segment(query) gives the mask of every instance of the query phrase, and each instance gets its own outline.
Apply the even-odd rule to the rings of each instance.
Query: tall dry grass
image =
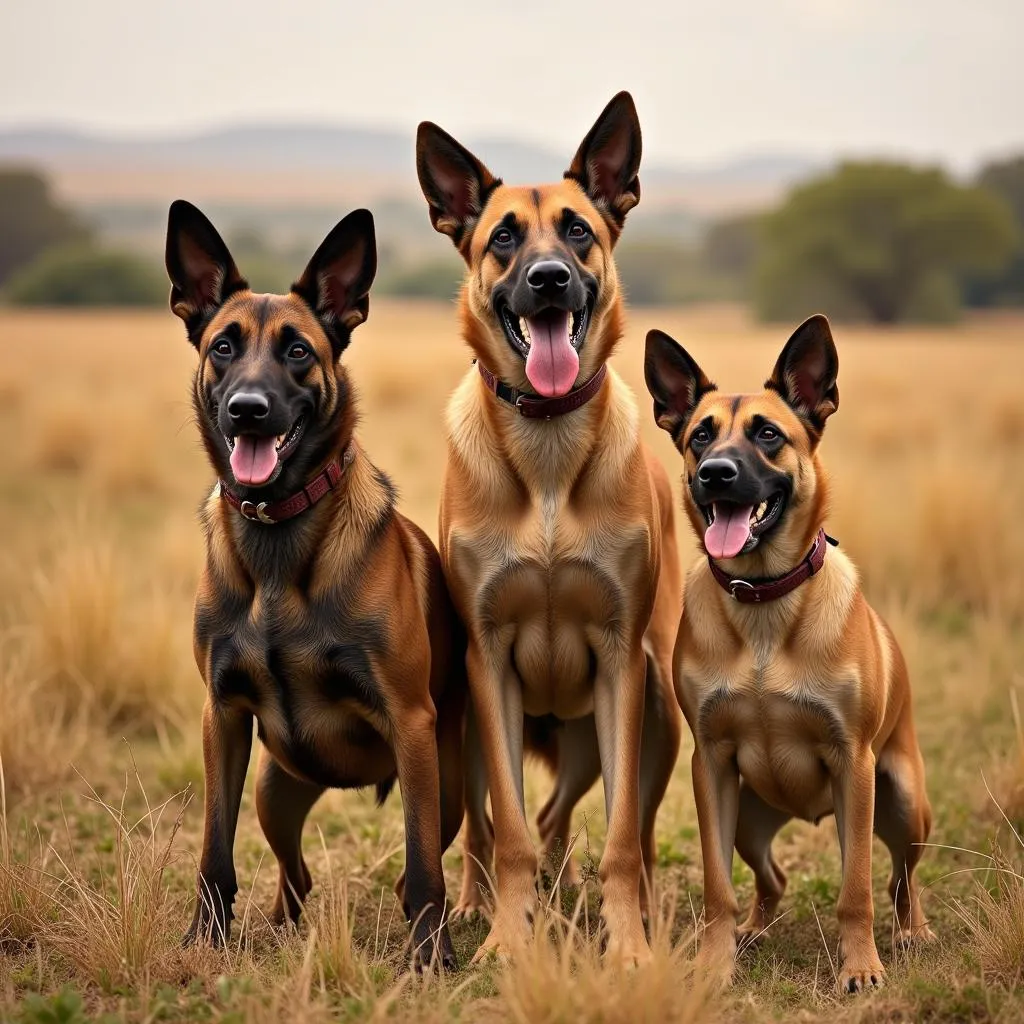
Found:
[[[853,1005],[827,993],[839,864],[833,828],[793,824],[778,838],[780,860],[792,880],[785,913],[758,950],[743,954],[734,995],[713,998],[692,974],[690,907],[700,907],[700,859],[685,752],[658,820],[659,873],[676,909],[656,928],[654,964],[625,977],[608,970],[569,905],[537,916],[538,941],[509,967],[470,971],[450,980],[404,974],[405,927],[390,891],[402,863],[402,816],[397,797],[380,811],[358,794],[329,794],[314,811],[305,846],[316,886],[299,931],[275,933],[263,918],[276,878],[246,790],[236,846],[240,920],[226,950],[181,950],[201,836],[201,799],[184,804],[180,791],[202,792],[197,716],[203,693],[190,648],[191,601],[202,551],[194,510],[212,482],[189,419],[188,388],[194,355],[171,315],[2,313],[0,324],[0,431],[14,439],[31,423],[30,440],[0,448],[0,757],[6,782],[0,841],[0,1020],[37,992],[38,1014],[57,1013],[63,987],[83,993],[82,1019],[107,1011],[122,1020],[305,1021],[525,1021],[764,1019],[1011,1019],[1024,990],[1014,964],[1024,946],[1022,855],[1009,829],[1024,826],[1024,734],[1006,695],[1019,692],[1024,645],[1024,532],[1015,527],[1024,496],[1019,451],[1024,435],[1024,318],[987,318],[945,330],[838,329],[841,405],[822,442],[835,497],[828,526],[859,565],[867,594],[895,629],[909,663],[937,825],[922,870],[940,941],[931,951],[890,956],[885,950],[884,861],[877,866],[879,929],[891,982],[883,999]],[[433,535],[444,455],[441,422],[446,397],[470,363],[448,308],[377,302],[346,356],[361,397],[360,440],[398,485],[403,509]],[[758,388],[785,340],[786,331],[753,326],[735,309],[683,311],[636,310],[614,363],[637,394],[643,433],[679,488],[680,459],[651,419],[642,377],[642,335],[655,325],[675,335],[725,390]],[[600,855],[604,803],[597,789],[585,798],[577,818],[590,856]],[[16,355],[28,344],[48,354],[46,389]],[[481,924],[452,930],[464,963],[483,936]],[[547,781],[530,771],[527,802],[539,807]],[[697,545],[682,519],[684,559],[697,557]],[[445,858],[450,890],[458,886],[459,856]],[[741,899],[750,895],[750,878],[737,867]],[[980,850],[986,862],[950,848]]]

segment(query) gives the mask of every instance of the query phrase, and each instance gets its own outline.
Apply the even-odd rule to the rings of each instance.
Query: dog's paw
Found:
[[[876,960],[872,963],[865,963],[850,962],[844,963],[839,975],[839,988],[841,992],[851,994],[857,993],[881,987],[884,981],[885,972],[880,962]]]
[[[937,938],[935,934],[927,924],[914,929],[910,928],[900,929],[897,933],[896,938],[896,942],[904,947],[908,947],[918,945],[925,945],[932,942]]]
[[[504,938],[492,928],[486,939],[477,950],[470,963],[474,966],[490,963],[498,963],[504,965],[511,963],[513,956],[513,947],[516,943]]]
[[[493,960],[507,965],[531,941],[532,935],[526,914],[519,916],[499,909],[486,938],[473,957],[472,964],[478,964]]]
[[[737,946],[735,928],[724,926],[720,928],[706,929],[695,962],[696,972],[708,980],[712,988],[729,988],[733,983]]]
[[[459,971],[459,963],[446,928],[437,937],[436,933],[410,952],[410,968],[418,974],[422,974],[437,971],[448,975]]]
[[[623,939],[618,939],[610,937],[603,954],[604,964],[620,968],[631,969],[642,966],[650,962],[653,955],[645,936],[642,931],[639,936],[633,936]]]
[[[480,891],[474,894],[461,896],[458,902],[449,913],[449,921],[475,922],[487,919],[489,915],[486,901]]]
[[[231,923],[213,919],[208,916],[197,913],[181,941],[181,947],[185,949],[199,945],[207,945],[216,949],[223,948],[230,933]]]
[[[744,922],[737,927],[736,934],[736,940],[739,948],[743,948],[758,944],[765,938],[772,923],[771,919],[758,908],[754,908]]]

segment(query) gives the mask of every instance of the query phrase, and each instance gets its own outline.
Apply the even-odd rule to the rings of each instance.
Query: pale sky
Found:
[[[450,0],[404,3],[387,0],[299,0],[285,5],[262,0],[3,0],[0,4],[0,127],[46,122],[128,133],[150,133],[266,120],[377,125],[412,132],[417,121],[429,117],[457,134],[511,136],[565,150],[573,147],[612,93],[628,87],[637,101],[645,136],[645,159],[661,163],[702,163],[754,152],[791,151],[812,156],[898,154],[969,168],[981,159],[1024,147],[1024,0],[740,0],[577,2]]]

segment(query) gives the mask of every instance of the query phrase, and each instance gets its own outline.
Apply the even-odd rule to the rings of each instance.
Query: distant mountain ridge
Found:
[[[373,179],[402,188],[415,187],[413,143],[411,136],[397,130],[342,126],[269,123],[244,125],[188,134],[125,138],[71,128],[39,127],[0,130],[0,163],[34,163],[60,177],[87,175],[94,189],[100,172],[148,174],[174,172],[205,173],[221,178],[229,174],[310,177],[341,175]],[[690,168],[645,164],[643,182],[671,192],[684,200],[687,193],[712,195],[719,194],[727,207],[732,193],[742,206],[744,197],[773,197],[825,166],[822,162],[795,154],[759,154],[706,166]],[[467,145],[510,183],[549,179],[563,171],[566,156],[533,144],[505,138],[468,138]]]

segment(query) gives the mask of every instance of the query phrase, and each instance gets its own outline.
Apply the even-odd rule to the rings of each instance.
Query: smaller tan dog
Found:
[[[736,952],[738,906],[731,879],[733,846],[754,871],[757,897],[738,936],[756,939],[771,923],[787,882],[770,849],[775,834],[792,817],[814,821],[834,812],[842,851],[843,875],[837,907],[841,945],[840,988],[852,992],[880,984],[884,973],[874,941],[871,860],[872,830],[889,846],[893,867],[889,888],[901,941],[930,939],[913,874],[932,823],[922,761],[913,723],[907,669],[893,635],[862,595],[854,566],[840,550],[830,550],[822,528],[828,509],[827,482],[816,451],[826,419],[838,409],[838,358],[827,319],[814,315],[789,340],[762,392],[750,395],[721,395],[689,355],[667,335],[655,330],[647,335],[645,374],[658,425],[669,432],[686,462],[685,508],[708,553],[689,573],[674,660],[675,691],[695,739],[692,772],[703,854],[706,927],[699,960],[730,981]]]

